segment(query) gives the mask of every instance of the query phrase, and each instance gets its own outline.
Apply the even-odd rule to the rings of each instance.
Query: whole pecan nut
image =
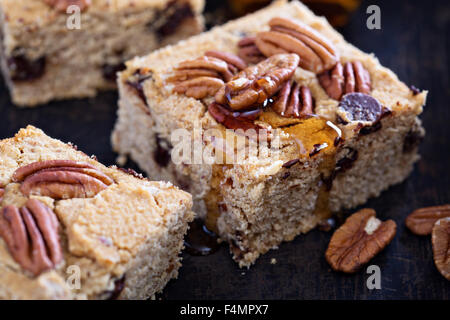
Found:
[[[234,75],[247,66],[243,60],[234,54],[217,51],[207,51],[204,56],[191,60],[181,62],[175,69],[174,74],[167,81],[175,83],[174,92],[198,99],[202,99],[208,96],[212,96],[223,86],[225,82],[230,80]]]
[[[450,280],[450,217],[446,217],[441,219],[436,222],[432,230],[432,241],[434,258],[435,264],[438,269],[443,276],[448,280]]]
[[[87,198],[93,197],[98,193],[114,183],[114,180],[109,177],[95,167],[87,163],[70,160],[50,160],[35,162],[20,168],[13,173],[13,181],[22,183],[20,189],[23,194],[27,196],[33,195],[46,196],[56,199]]]
[[[376,218],[374,209],[363,209],[358,212],[350,216],[340,228],[336,230],[331,239],[325,255],[326,259],[334,270],[349,273],[356,272],[360,267],[368,262],[391,242],[395,235],[396,231],[396,223],[392,220],[388,220],[383,222]]]
[[[266,58],[258,48],[255,43],[255,41],[256,37],[246,37],[244,38],[238,42],[238,56],[244,60],[246,62],[250,64],[256,64],[266,59]]]
[[[300,57],[300,67],[316,73],[320,73],[333,67],[338,62],[339,58],[337,51],[331,42],[330,42],[318,32],[301,22],[289,19],[276,17],[272,19],[269,24],[272,30],[258,33],[255,40],[256,45],[261,52],[266,56],[270,56],[281,53],[297,53]]]
[[[224,105],[228,105],[232,110],[242,110],[261,105],[277,93],[284,83],[292,78],[299,63],[299,57],[295,54],[277,54],[255,65],[249,67],[245,69],[232,78],[226,85],[219,90],[215,96],[216,102]]]
[[[358,92],[368,94],[371,92],[371,81],[369,72],[364,67],[360,61],[356,61],[352,62],[348,62],[343,66],[339,61],[334,68],[321,74],[318,78],[321,85],[330,97],[336,100],[340,100],[343,95],[349,93]]]
[[[54,268],[63,260],[63,256],[58,231],[59,223],[55,214],[51,209],[36,199],[29,199],[23,207],[7,206],[3,209],[0,215],[0,235],[4,240],[14,260],[24,269],[37,276],[43,272]]]
[[[45,2],[56,10],[62,12],[66,12],[67,8],[72,5],[78,6],[82,12],[84,10],[91,4],[92,0],[45,0]]]
[[[406,218],[405,223],[410,231],[417,235],[427,235],[431,234],[434,225],[436,221],[443,218],[450,217],[450,203],[445,205],[428,207],[418,209],[414,211]]]
[[[309,87],[301,86],[296,82],[287,81],[283,86],[280,91],[277,98],[273,100],[272,108],[275,112],[284,117],[298,117],[296,118],[307,116],[313,114],[313,100]]]

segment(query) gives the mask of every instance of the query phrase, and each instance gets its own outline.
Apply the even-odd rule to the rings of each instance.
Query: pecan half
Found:
[[[69,160],[51,160],[35,162],[20,168],[13,173],[13,182],[22,182],[20,189],[23,194],[27,196],[32,195],[47,196],[56,199],[87,198],[92,197],[115,182],[95,167],[87,163]]]
[[[14,260],[26,270],[37,276],[43,272],[55,268],[62,261],[63,256],[58,233],[59,223],[55,214],[51,209],[36,199],[29,199],[24,206],[19,209],[14,206],[8,206],[3,209],[0,215],[0,235],[4,240]]]
[[[364,67],[360,61],[356,61],[352,62],[348,62],[343,66],[339,61],[334,68],[319,75],[318,78],[321,85],[330,97],[336,100],[340,100],[343,95],[348,93],[357,92],[368,94],[371,92],[371,81],[369,72]]]
[[[247,66],[245,62],[240,58],[230,53],[215,51],[207,51],[204,56],[193,60],[183,61],[175,68],[175,73],[167,80],[170,82],[175,82],[174,92],[187,95],[196,99],[201,99],[208,96],[212,96],[223,86],[225,81],[229,81],[234,75]]]
[[[258,33],[256,37],[255,42],[259,50],[266,56],[270,56],[281,53],[297,53],[300,57],[300,67],[316,73],[320,73],[333,67],[338,62],[339,58],[337,51],[331,42],[330,42],[318,32],[306,25],[294,20],[283,18],[273,18],[269,23],[272,30]]]
[[[215,96],[216,101],[221,104],[230,106],[232,110],[242,110],[261,105],[278,92],[278,91],[285,82],[291,79],[294,74],[299,62],[299,57],[295,54],[279,54],[271,57],[253,66],[248,67],[239,73],[234,77],[223,87],[219,90]]]
[[[255,41],[256,37],[248,37],[244,38],[238,42],[238,56],[240,57],[246,62],[250,64],[256,64],[266,59],[266,58],[258,48],[255,43]]]
[[[82,12],[84,10],[91,4],[91,0],[44,0],[48,5],[52,7],[56,10],[62,12],[66,12],[67,8],[72,5],[78,6]]]
[[[208,110],[212,117],[219,123],[223,124],[226,128],[236,130],[241,129],[245,131],[252,129],[258,130],[263,128],[255,124],[254,125],[254,120],[262,113],[262,109],[258,109],[250,111],[244,112],[233,112],[218,103],[214,102],[209,105]]]
[[[392,220],[388,220],[383,222],[376,218],[374,209],[363,209],[358,212],[350,216],[345,222],[333,235],[325,255],[326,259],[334,270],[349,273],[355,272],[363,265],[369,261],[389,244],[395,236],[396,230],[396,223]]]
[[[446,217],[437,221],[434,226],[432,230],[432,241],[434,258],[435,264],[438,269],[443,276],[448,280],[450,280],[450,217]]]
[[[434,225],[436,221],[442,218],[450,217],[450,204],[445,205],[428,207],[418,209],[414,211],[406,218],[405,223],[410,231],[417,235],[427,235],[431,234]]]
[[[277,97],[272,105],[272,108],[275,112],[284,117],[295,117],[297,118],[307,116],[313,114],[313,100],[309,87],[301,86],[296,82],[287,81],[283,86],[280,91]]]

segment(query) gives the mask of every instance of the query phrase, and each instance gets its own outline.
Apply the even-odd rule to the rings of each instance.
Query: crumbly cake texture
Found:
[[[116,72],[121,69],[125,61],[195,34],[203,31],[203,18],[201,14],[204,6],[204,0],[92,0],[81,13],[81,29],[69,29],[67,25],[70,14],[56,9],[43,0],[0,0],[0,22],[2,38],[2,49],[1,60],[2,70],[10,91],[13,102],[20,106],[33,106],[59,99],[93,97],[99,90],[116,89]]]
[[[30,195],[29,198],[38,200],[54,211],[61,226],[59,233],[64,260],[54,268],[32,277],[13,257],[4,239],[0,236],[0,299],[106,299],[110,298],[131,299],[146,299],[161,291],[169,280],[177,277],[180,262],[179,253],[183,246],[183,238],[194,215],[191,210],[192,198],[189,194],[166,182],[152,182],[125,172],[115,167],[106,167],[92,158],[77,150],[72,146],[46,136],[40,129],[29,126],[17,132],[16,137],[0,141],[0,185],[3,195],[0,195],[0,206],[2,210],[8,206],[22,207],[28,199],[21,191],[20,183],[13,182],[14,172],[19,168],[38,161],[55,160],[69,160],[87,163],[112,179],[114,183],[93,197],[59,200],[43,195]],[[74,277],[79,275],[80,287],[76,288],[77,283]]]
[[[418,157],[418,143],[425,134],[418,118],[426,99],[427,92],[409,89],[392,71],[382,67],[374,55],[364,53],[348,43],[322,18],[316,16],[300,3],[279,1],[267,8],[171,46],[159,50],[147,56],[127,62],[127,68],[119,77],[120,96],[117,122],[112,137],[113,146],[123,160],[128,155],[153,178],[170,180],[189,191],[194,196],[194,211],[206,220],[208,226],[217,232],[223,240],[228,241],[233,258],[242,266],[250,266],[259,256],[283,242],[293,240],[295,236],[310,230],[331,213],[363,204],[371,197],[375,197],[392,185],[403,181],[410,173]],[[293,78],[301,85],[308,86],[315,101],[315,113],[324,121],[330,121],[342,131],[342,141],[337,145],[305,157],[299,156],[294,139],[319,145],[325,141],[315,136],[314,120],[305,121],[296,132],[288,127],[284,130],[288,135],[279,148],[266,158],[260,157],[246,164],[174,164],[169,158],[171,133],[180,128],[191,130],[198,125],[204,130],[211,128],[224,128],[208,112],[208,102],[172,92],[174,86],[166,81],[180,62],[201,57],[209,50],[238,54],[238,41],[269,29],[268,22],[275,17],[289,18],[310,26],[334,45],[342,63],[360,61],[371,77],[371,95],[384,107],[384,116],[374,123],[366,123],[346,118],[337,100],[331,98],[321,85],[316,74],[298,67]],[[140,91],[129,85],[138,71],[147,75],[139,83]],[[274,124],[269,112],[264,112],[258,123]],[[267,151],[261,145],[258,152]]]

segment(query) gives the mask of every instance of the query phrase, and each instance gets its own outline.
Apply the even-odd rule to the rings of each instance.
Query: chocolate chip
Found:
[[[125,286],[125,274],[122,278],[118,279],[114,282],[114,286],[115,286],[113,290],[108,293],[110,294],[107,300],[117,300],[122,292]]]
[[[413,96],[414,96],[420,93],[422,91],[413,85],[412,86],[411,84],[410,89],[412,92]]]
[[[140,70],[137,70],[126,82],[128,85],[135,89],[138,95],[146,105],[147,103],[143,87],[144,80],[145,81],[152,78],[152,74],[141,74]]]
[[[323,177],[322,180],[324,183],[327,191],[330,191],[332,187],[334,179],[335,179],[338,174],[346,171],[352,168],[354,163],[358,158],[358,151],[352,148],[347,148],[347,155],[337,161],[336,164],[335,168],[331,174],[327,177]]]
[[[420,144],[423,139],[423,135],[419,132],[410,130],[406,135],[404,139],[403,148],[403,153],[409,153],[413,151]]]
[[[309,154],[310,157],[312,157],[317,154],[323,149],[324,149],[329,146],[328,145],[327,143],[322,143],[324,144],[314,144],[313,149]]]
[[[8,58],[7,63],[11,78],[14,81],[29,81],[37,79],[43,76],[45,72],[46,64],[46,58],[42,57],[36,60],[30,60],[24,55],[19,55]]]
[[[124,63],[120,63],[114,65],[106,64],[102,66],[102,74],[105,80],[112,82],[115,82],[117,78],[117,72],[119,72],[125,69],[125,65]]]
[[[134,170],[130,168],[117,168],[121,171],[127,174],[134,176],[134,177],[139,179],[144,180],[146,179],[143,175],[138,173]]]
[[[158,13],[157,14],[158,19],[149,23],[148,26],[153,29],[154,28],[156,33],[160,40],[175,33],[182,22],[189,18],[194,18],[194,13],[189,3],[178,4],[177,1],[171,1],[164,10]]]
[[[338,106],[343,109],[347,114],[347,118],[351,121],[362,121],[373,122],[377,121],[380,117],[382,113],[382,107],[379,101],[369,95],[361,93],[351,93],[343,96],[343,97]]]
[[[362,127],[360,131],[359,130],[360,135],[367,135],[375,132],[380,130],[382,127],[382,126],[381,122],[377,121],[374,125],[370,126],[366,126]]]
[[[290,175],[290,171],[289,173],[288,171],[284,173],[282,177],[282,179],[287,179]]]
[[[299,159],[295,159],[291,160],[283,164],[282,167],[289,169],[290,168],[299,162]]]
[[[354,163],[358,158],[358,151],[352,148],[347,148],[348,152],[348,154],[344,157],[337,161],[335,170],[338,172],[344,172],[352,168]]]
[[[167,167],[171,159],[171,157],[170,153],[171,147],[170,143],[166,140],[162,138],[161,138],[156,135],[156,148],[154,154],[154,158],[158,165],[162,167]],[[162,145],[164,144],[165,146]]]

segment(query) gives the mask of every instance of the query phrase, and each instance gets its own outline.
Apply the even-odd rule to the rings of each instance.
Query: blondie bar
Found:
[[[203,31],[203,19],[201,15],[205,0],[32,0],[0,0],[1,62],[3,73],[14,103],[21,106],[33,106],[57,99],[92,97],[100,90],[116,88],[116,72],[122,69],[125,61],[137,55],[143,55],[155,49]]]
[[[145,57],[132,59],[119,77],[120,96],[117,122],[112,137],[113,146],[123,161],[128,155],[153,178],[171,180],[194,195],[194,212],[206,221],[207,226],[230,244],[231,253],[240,266],[249,266],[263,253],[310,230],[333,213],[360,205],[408,176],[418,158],[418,145],[425,133],[418,118],[425,103],[427,92],[409,88],[391,71],[381,65],[375,56],[364,53],[348,43],[322,18],[316,16],[301,3],[280,1],[267,8],[171,46],[159,50]],[[204,149],[213,151],[213,161],[190,161],[179,154],[191,153],[195,159]],[[192,133],[192,139],[199,149],[185,149],[179,138],[181,131]],[[246,152],[256,143],[256,153]],[[235,154],[245,151],[238,162]],[[215,129],[216,135],[208,134]]]
[[[183,246],[183,238],[194,215],[191,210],[192,196],[168,183],[150,181],[130,170],[126,171],[115,167],[106,167],[78,150],[73,146],[48,137],[39,129],[30,126],[18,132],[14,138],[0,140],[0,299],[145,299],[162,290],[168,281],[177,276],[180,263],[179,253]]]

